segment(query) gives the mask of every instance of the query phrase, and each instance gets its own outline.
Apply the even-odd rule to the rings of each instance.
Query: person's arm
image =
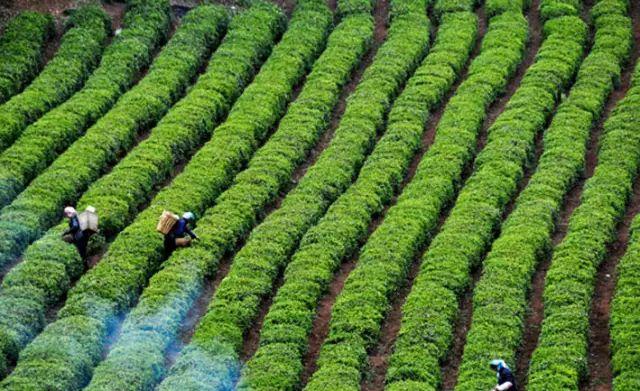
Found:
[[[504,383],[495,387],[495,390],[500,391],[506,391],[511,389],[513,385],[511,382],[508,381]]]
[[[198,237],[187,225],[185,228],[185,232],[193,239],[198,239]]]
[[[75,232],[79,229],[79,225],[76,219],[75,218],[71,218],[69,221],[69,226],[62,234],[62,235],[75,234]]]

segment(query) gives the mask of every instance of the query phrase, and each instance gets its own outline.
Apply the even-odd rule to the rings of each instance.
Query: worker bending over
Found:
[[[515,378],[511,371],[503,360],[495,359],[490,362],[490,368],[496,372],[497,376],[497,385],[493,389],[493,391],[517,391],[517,388]]]
[[[69,228],[63,232],[63,239],[67,242],[75,245],[81,257],[85,259],[87,255],[87,247],[91,234],[82,230],[80,224],[77,211],[73,207],[69,206],[64,209],[64,216],[69,220]]]
[[[167,255],[171,253],[177,247],[186,247],[190,245],[191,239],[198,239],[197,235],[190,229],[189,225],[193,223],[195,219],[194,214],[190,212],[185,212],[182,217],[175,223],[169,232],[164,237],[164,248]]]

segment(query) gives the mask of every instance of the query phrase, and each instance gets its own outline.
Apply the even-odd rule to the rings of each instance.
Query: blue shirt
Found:
[[[173,228],[173,232],[172,232],[176,237],[180,237],[184,236],[185,233],[192,237],[194,240],[197,236],[189,229],[187,220],[183,218],[180,218]]]

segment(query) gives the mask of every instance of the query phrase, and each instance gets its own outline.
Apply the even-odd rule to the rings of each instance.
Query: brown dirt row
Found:
[[[378,48],[386,38],[386,25],[388,10],[388,2],[385,0],[378,3],[374,11],[375,26],[374,35],[374,41],[371,48],[365,55],[358,68],[352,76],[350,81],[342,90],[341,95],[337,104],[333,111],[329,127],[322,137],[318,144],[311,153],[308,161],[296,170],[293,175],[292,184],[297,184],[309,168],[314,164],[321,153],[330,143],[344,113],[346,106],[347,99],[356,88],[359,83],[364,72],[373,61]],[[243,347],[243,361],[247,361],[253,356],[259,345],[260,331],[262,327],[262,322],[266,316],[270,307],[272,300],[283,281],[280,277],[274,287],[273,294],[263,301],[260,312],[256,321],[253,326],[245,336]],[[274,210],[280,206],[285,196],[283,193],[268,210]],[[334,0],[329,0],[330,4]]]
[[[609,362],[608,308],[615,283],[614,270],[618,260],[624,251],[628,237],[628,224],[632,213],[637,212],[638,204],[638,190],[636,186],[629,210],[618,230],[618,241],[611,246],[609,255],[598,271],[596,289],[591,316],[591,323],[589,363],[589,378],[580,388],[584,390],[611,390],[611,372]],[[607,101],[603,115],[592,131],[587,149],[585,171],[582,178],[577,182],[567,195],[560,213],[552,239],[552,247],[557,246],[566,236],[570,217],[579,205],[585,181],[593,175],[597,162],[598,146],[604,123],[620,100],[625,96],[630,86],[633,67],[638,58],[638,50],[633,50],[631,59],[622,74],[620,86],[613,91]],[[520,385],[526,386],[530,358],[537,345],[544,315],[543,293],[546,275],[551,263],[551,254],[541,261],[533,277],[529,303],[529,311],[525,324],[522,344],[517,355],[517,379]],[[635,42],[640,42],[640,7],[635,2],[631,4]]]
[[[263,300],[260,305],[260,308],[258,316],[254,322],[253,326],[243,335],[243,344],[240,356],[241,362],[247,362],[255,354],[259,347],[260,335],[264,321],[273,301],[275,295],[271,295]],[[273,292],[277,292],[284,282],[284,274],[281,272],[276,280],[274,284]]]
[[[179,330],[178,336],[166,351],[165,356],[165,368],[169,369],[175,362],[183,348],[190,343],[197,325],[201,319],[206,313],[210,302],[216,290],[220,283],[227,275],[230,269],[233,258],[231,254],[222,259],[216,272],[215,276],[206,278],[204,282],[204,286],[199,296],[183,321]]]
[[[617,240],[608,247],[608,254],[604,261],[599,267],[597,273],[594,294],[592,299],[589,322],[590,321],[588,353],[588,375],[580,385],[580,391],[611,391],[613,376],[611,365],[611,358],[609,325],[611,301],[615,293],[616,277],[616,268],[619,261],[625,253],[629,239],[631,222],[640,210],[640,180],[634,184],[633,192],[629,205],[622,221],[619,225],[617,231]]]
[[[337,0],[327,0],[327,4],[330,10],[335,13],[337,10]]]
[[[22,262],[23,257],[22,255],[14,259],[9,263],[0,268],[0,284],[2,284],[4,277],[8,274],[11,269],[17,265]]]

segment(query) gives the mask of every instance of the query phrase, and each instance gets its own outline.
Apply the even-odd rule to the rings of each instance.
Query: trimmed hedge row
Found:
[[[547,21],[544,27],[545,38],[534,63],[527,71],[520,85],[503,112],[489,129],[487,144],[474,162],[474,173],[465,183],[448,218],[423,257],[419,273],[403,307],[402,322],[387,376],[389,390],[424,389],[438,389],[441,379],[440,362],[446,355],[453,337],[453,326],[458,313],[460,297],[470,285],[472,269],[478,266],[495,232],[507,204],[516,191],[526,165],[533,158],[535,135],[543,130],[563,90],[570,84],[581,61],[587,33],[586,24],[578,17],[568,16]]]
[[[255,7],[235,17],[223,42],[211,58],[207,70],[198,80],[187,96],[175,105],[152,132],[150,136],[121,161],[110,173],[93,184],[78,203],[82,208],[92,204],[99,211],[101,222],[101,234],[120,231],[133,218],[154,188],[169,175],[174,164],[189,156],[211,134],[214,127],[251,78],[257,67],[268,54],[273,46],[277,31],[274,25],[280,16],[269,10]],[[0,293],[0,341],[0,353],[9,360],[15,360],[16,353],[30,341],[44,326],[44,315],[51,305],[63,299],[71,284],[84,272],[84,266],[75,247],[60,240],[60,235],[68,225],[63,222],[48,231],[46,235],[28,248],[21,263],[6,275]]]
[[[416,241],[425,240],[423,234],[429,227],[421,224],[428,221],[430,215],[436,220],[446,200],[439,206],[431,202],[418,210],[421,201],[434,196],[428,192],[435,188],[441,198],[444,177],[434,186],[423,187],[426,173],[442,175],[442,170],[432,170],[445,164],[455,163],[451,142],[464,142],[466,138],[450,137],[466,130],[475,135],[484,118],[485,108],[493,99],[490,94],[485,95],[485,102],[477,100],[477,86],[484,80],[491,80],[496,68],[487,69],[471,65],[469,79],[463,82],[452,99],[440,123],[435,142],[419,167],[415,177],[400,197],[398,204],[390,209],[386,219],[377,229],[361,252],[358,265],[349,278],[334,307],[329,334],[318,361],[319,370],[312,378],[306,389],[359,389],[361,374],[366,361],[367,351],[377,340],[377,335],[391,296],[403,278],[401,258],[406,257],[406,265],[413,258],[413,254],[419,246]],[[442,21],[435,49],[427,58],[424,69],[431,71],[430,78],[425,80],[419,68],[416,83],[432,87],[435,79],[460,72],[472,44],[475,31],[475,18],[468,12],[442,14]],[[504,56],[502,65],[513,73],[517,64],[521,59],[527,35],[526,23],[522,17],[516,18],[511,17],[493,19],[480,55],[473,63],[485,63],[495,55],[494,62]],[[363,223],[354,237],[337,239],[338,243],[347,240],[351,247],[348,252],[341,249],[330,255],[334,258],[331,268],[323,278],[329,278],[344,256],[354,251],[360,238],[366,234],[367,220],[358,221],[368,214],[362,209],[360,217],[351,216],[348,220]],[[471,121],[460,123],[460,108],[468,107],[470,98],[483,105],[482,110],[476,110],[475,124]],[[520,41],[520,45],[511,45],[512,55],[505,55],[504,45],[497,46],[498,39],[504,42],[505,33]],[[472,157],[475,144],[472,137],[465,145],[456,146],[459,151],[467,151],[467,161]],[[452,68],[447,57],[442,53],[459,53],[457,65]],[[496,93],[506,85],[508,78],[506,74],[501,86],[495,84]],[[425,170],[425,161],[438,164]],[[350,206],[351,215],[358,210],[355,204]],[[403,121],[397,124],[390,122],[390,128],[403,125]],[[458,159],[459,172],[465,164]],[[334,226],[331,231],[345,231]],[[449,168],[448,172],[451,176],[455,170]],[[455,182],[454,178],[449,178],[447,182]],[[448,147],[441,149],[448,142]]]
[[[110,20],[101,7],[93,5],[87,5],[76,10],[66,22],[66,31],[56,54],[39,75],[22,93],[14,97],[0,107],[0,151],[6,150],[26,127],[48,111],[66,100],[81,86],[98,63],[111,27]]]
[[[434,13],[440,18],[444,15],[460,12],[471,12],[474,10],[474,6],[479,2],[476,0],[436,0],[434,6]]]
[[[182,173],[174,179],[170,186],[158,193],[148,208],[138,216],[134,222],[121,233],[111,245],[107,254],[98,265],[82,277],[71,291],[57,321],[50,325],[22,352],[16,369],[4,382],[17,389],[22,381],[28,382],[27,377],[41,379],[61,377],[65,369],[71,373],[67,387],[74,390],[90,379],[93,366],[100,361],[109,329],[117,322],[117,317],[134,304],[141,290],[163,259],[162,235],[154,231],[157,218],[163,209],[188,210],[201,214],[230,182],[233,176],[247,161],[258,143],[264,139],[283,113],[295,85],[300,82],[323,44],[327,29],[318,28],[318,20],[312,16],[294,21],[253,82],[236,102],[226,122],[215,130],[215,136],[195,155]],[[276,13],[282,13],[277,7],[266,3],[261,4]],[[43,368],[40,364],[44,360],[56,370],[51,377],[52,368]]]
[[[487,0],[485,3],[485,13],[491,17],[497,15],[510,12],[520,13],[531,4],[531,0]],[[547,1],[548,0],[541,0],[541,4]]]
[[[595,175],[586,182],[580,205],[570,219],[569,230],[563,242],[555,248],[551,267],[547,275],[544,294],[545,316],[538,346],[532,357],[529,376],[529,390],[539,390],[559,387],[568,390],[577,390],[580,381],[586,372],[588,343],[589,313],[597,267],[607,253],[606,245],[614,240],[615,228],[624,212],[640,162],[640,139],[634,123],[640,118],[640,88],[636,84],[621,102],[606,123],[598,157]],[[630,379],[628,384],[624,377],[616,380],[616,390],[632,390],[636,384]],[[623,366],[619,355],[614,357],[614,369],[617,373]],[[636,83],[640,78],[640,67],[636,67],[635,76]],[[617,324],[617,318],[612,316],[612,325]],[[618,349],[614,337],[614,353]],[[632,361],[633,371],[638,369]],[[627,348],[637,347],[636,342]]]
[[[197,246],[176,252],[152,279],[142,295],[138,304],[127,318],[119,341],[113,348],[107,359],[96,371],[91,389],[109,388],[115,375],[129,374],[136,384],[155,385],[164,375],[164,353],[169,344],[176,338],[178,330],[187,313],[200,293],[205,275],[213,273],[224,253],[231,250],[237,241],[252,228],[263,209],[289,181],[294,168],[302,162],[309,150],[316,142],[328,124],[331,111],[339,97],[341,88],[365,51],[367,41],[372,33],[369,19],[364,24],[342,23],[329,38],[327,48],[315,64],[297,100],[290,106],[277,131],[249,162],[248,168],[237,176],[233,185],[219,197],[214,207],[206,211],[200,220],[197,232],[201,239]],[[177,369],[185,362],[189,362],[189,373],[174,370],[162,388],[188,389],[208,382],[207,388],[225,387],[232,388],[234,375],[218,372],[221,368],[210,363],[216,361],[216,349],[208,358],[206,350],[196,360],[186,351],[178,360]],[[312,6],[318,15],[314,16],[316,26],[318,16],[324,14],[326,27],[330,25],[332,16],[323,0],[306,1],[301,6],[308,8],[296,11],[309,14]],[[197,332],[193,343],[199,341]]]
[[[580,205],[574,212],[570,219],[567,233],[562,243],[555,247],[551,265],[546,277],[544,296],[544,319],[538,344],[531,359],[529,375],[529,390],[543,390],[550,389],[577,390],[581,381],[587,373],[589,316],[597,269],[607,253],[607,246],[615,239],[616,227],[623,215],[640,165],[640,138],[635,125],[640,117],[640,65],[635,70],[633,86],[606,122],[599,146],[598,163],[594,175],[585,182]],[[617,374],[624,368],[628,368],[637,375],[637,361],[624,362],[625,353],[614,357],[614,370]],[[623,376],[615,379],[615,387],[619,390],[635,390],[638,384],[633,378]],[[614,336],[613,351],[617,352],[620,347]],[[612,316],[611,325],[619,324],[617,316]],[[624,348],[632,349],[638,346],[636,342]],[[624,309],[637,312],[637,307]]]
[[[129,0],[129,8],[124,21],[125,28],[113,41],[105,51],[98,67],[89,78],[82,89],[61,105],[50,111],[25,129],[17,140],[0,155],[0,207],[7,205],[41,172],[52,162],[92,124],[106,113],[115,104],[117,100],[134,82],[141,69],[148,65],[155,50],[166,37],[170,21],[170,9],[168,0]],[[0,244],[0,253],[4,253],[4,244]],[[0,264],[4,262],[0,256]]]
[[[116,156],[118,141],[126,146],[132,144],[135,134],[127,134],[145,126],[146,123],[154,121],[154,117],[162,115],[181,90],[185,88],[203,62],[211,47],[217,40],[226,23],[226,13],[222,7],[200,7],[183,18],[181,26],[155,61],[147,76],[133,89],[125,94],[116,107],[100,120],[88,133],[66,152],[46,173],[39,177],[25,193],[2,212],[3,225],[14,228],[30,216],[34,216],[30,221],[39,221],[39,213],[48,211],[52,218],[58,214],[55,209],[61,208],[68,195],[56,203],[54,189],[68,181],[73,185],[91,178],[87,171],[97,170],[105,155]],[[7,383],[6,388],[32,386],[40,385],[56,389],[72,389],[80,379],[58,379],[42,376],[34,381],[30,375],[22,377],[18,374],[16,380]],[[16,347],[9,338],[2,339],[3,350],[14,356]],[[20,234],[28,234],[28,226],[24,227]],[[50,200],[44,200],[43,194],[48,194]],[[18,222],[12,225],[12,220]]]
[[[344,19],[349,16],[352,15],[356,16],[369,15],[372,13],[375,5],[375,0],[337,0],[337,11],[340,18]],[[393,2],[402,1],[404,0],[391,0]]]
[[[487,369],[487,363],[497,356],[511,363],[516,362],[516,352],[520,343],[528,306],[528,294],[537,263],[543,257],[550,256],[551,238],[555,228],[555,219],[562,206],[563,199],[584,170],[586,150],[592,126],[600,117],[607,98],[620,77],[622,63],[628,56],[631,49],[631,19],[625,15],[624,6],[621,13],[604,13],[594,18],[596,31],[593,49],[580,67],[576,83],[571,90],[569,97],[560,105],[544,138],[544,151],[536,171],[519,197],[514,209],[502,226],[500,237],[493,243],[491,251],[483,262],[483,274],[474,291],[474,308],[471,328],[468,334],[456,390],[465,391],[489,389],[495,384],[495,375]],[[624,5],[622,0],[602,0],[592,9],[596,11],[600,5],[614,1]],[[608,42],[615,43],[609,47]]]
[[[28,84],[36,75],[42,66],[44,46],[54,32],[54,21],[51,15],[28,11],[24,11],[10,21],[0,39],[0,103],[5,102]]]
[[[472,12],[453,12],[442,14],[436,42],[434,48],[410,80],[407,87],[394,105],[389,117],[386,133],[379,142],[369,160],[363,168],[357,181],[329,210],[327,214],[316,227],[309,231],[309,235],[320,237],[329,235],[331,242],[346,243],[337,249],[326,241],[316,239],[305,242],[300,252],[295,256],[290,268],[303,268],[303,262],[311,266],[313,257],[321,260],[313,273],[306,272],[306,277],[316,274],[322,269],[327,269],[322,273],[330,278],[344,258],[352,255],[366,236],[371,221],[390,200],[407,170],[410,160],[418,148],[429,112],[437,106],[452,86],[468,59],[476,39],[477,29],[477,18]],[[363,330],[363,325],[367,324],[376,336],[388,304],[381,305],[384,293],[377,291],[381,278],[394,278],[389,268],[389,257],[396,254],[395,248],[399,235],[386,236],[384,245],[372,237],[361,254],[357,267],[349,277],[333,308],[329,335],[321,351],[316,371],[305,390],[359,390],[362,374],[366,361],[368,350],[376,339],[366,341],[358,336]],[[372,277],[370,266],[374,266],[378,273]],[[391,241],[395,244],[387,246],[387,241]],[[274,335],[270,334],[263,337],[269,338]],[[443,59],[443,52],[448,56]]]
[[[399,183],[418,144],[424,126],[398,126],[385,134],[370,156],[366,157],[375,140],[376,130],[383,130],[385,116],[404,83],[420,63],[429,46],[429,22],[425,12],[428,1],[413,2],[414,9],[408,8],[409,2],[397,1],[393,3],[391,24],[386,42],[380,47],[372,64],[365,72],[356,92],[350,97],[347,108],[331,145],[294,190],[284,200],[281,209],[273,213],[252,235],[247,244],[235,259],[234,267],[217,292],[208,313],[200,324],[198,345],[205,347],[210,339],[224,351],[240,351],[242,344],[242,335],[251,325],[257,315],[261,301],[271,293],[274,280],[288,262],[298,243],[302,243],[285,272],[285,283],[278,291],[261,332],[261,346],[242,373],[238,389],[264,390],[269,389],[288,390],[299,389],[302,370],[302,362],[315,309],[314,301],[319,299],[319,288],[299,274],[303,269],[296,266],[303,260],[307,272],[313,273],[327,263],[322,258],[313,256],[310,268],[308,259],[312,242],[320,236],[334,244],[336,251],[344,250],[339,231],[325,230],[340,209],[333,205],[316,226],[311,228],[335,199],[361,202],[372,208],[381,207],[389,194],[382,196],[382,200],[364,199],[365,192],[378,185],[383,192],[393,193],[393,185],[385,183],[389,177]],[[421,121],[426,117],[429,107],[422,108],[441,95],[438,90],[425,101],[412,101],[410,97],[403,97],[405,113],[417,105]],[[355,186],[349,187],[364,161],[364,165]],[[404,113],[399,109],[394,116],[394,122]],[[196,345],[194,357],[200,351]],[[348,188],[347,193],[338,198]]]
[[[102,174],[108,165],[112,164],[123,154],[133,147],[138,133],[155,124],[182,94],[206,59],[212,47],[218,43],[227,23],[227,14],[222,7],[207,6],[190,13],[182,26],[154,61],[147,75],[134,87],[123,95],[111,110],[107,113],[40,175],[9,205],[0,212],[0,235],[2,239],[0,250],[8,249],[0,260],[0,264],[18,254],[30,243],[41,236],[45,231],[60,219],[60,213],[65,204],[74,203],[85,188]]]
[[[540,16],[544,21],[564,16],[579,16],[582,9],[582,0],[541,0],[540,5]]]
[[[617,391],[632,391],[640,389],[640,354],[637,343],[640,338],[640,331],[638,327],[640,323],[640,263],[638,255],[640,218],[636,215],[631,228],[631,236],[625,256],[621,259],[617,269],[617,283],[615,295],[612,302],[610,323],[612,362],[614,376],[613,383],[613,389]]]

